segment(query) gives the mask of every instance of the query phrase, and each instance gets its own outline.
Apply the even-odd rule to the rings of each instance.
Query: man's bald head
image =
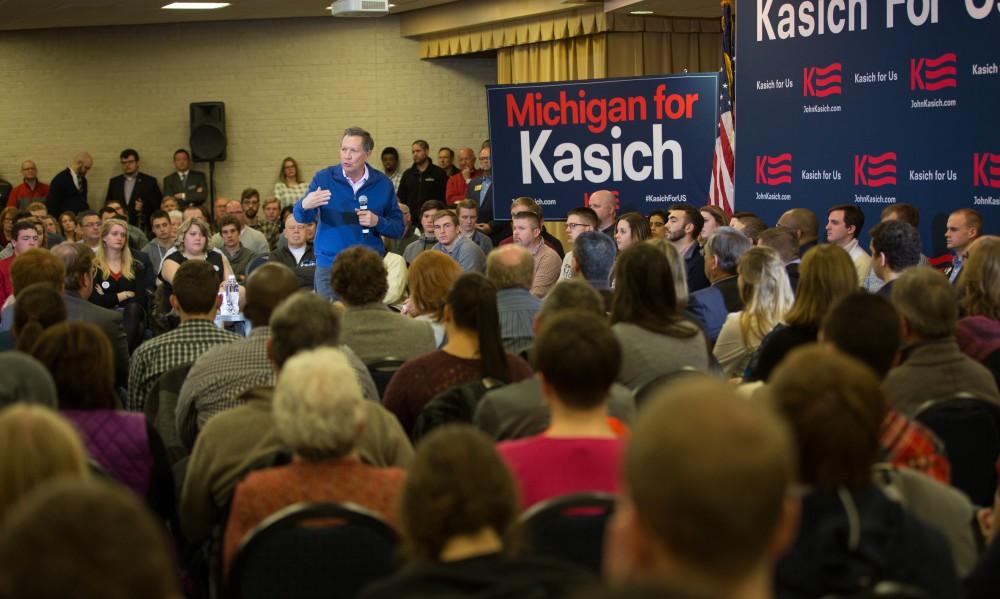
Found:
[[[588,205],[597,214],[600,224],[600,228],[604,229],[614,223],[616,210],[616,202],[613,192],[606,190],[598,190],[590,194],[588,201]]]
[[[498,290],[513,288],[531,289],[534,273],[534,261],[530,252],[519,244],[505,244],[491,252],[487,258],[487,265],[486,272],[487,278],[495,284]]]
[[[74,156],[71,166],[76,174],[81,176],[85,175],[93,167],[93,159],[89,153],[84,151],[85,152],[80,152]]]
[[[275,262],[268,262],[257,268],[248,278],[246,282],[246,304],[243,312],[251,322],[254,328],[268,326],[272,312],[280,303],[300,289],[294,273],[288,266]]]
[[[777,225],[791,229],[795,231],[798,237],[800,246],[818,239],[818,221],[815,213],[809,209],[803,208],[794,208],[785,212],[780,218]]]

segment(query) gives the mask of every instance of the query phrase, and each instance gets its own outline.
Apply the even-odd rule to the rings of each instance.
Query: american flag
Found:
[[[728,216],[734,212],[734,178],[735,134],[733,112],[733,87],[734,75],[732,33],[732,0],[722,0],[722,38],[723,64],[720,69],[718,134],[716,140],[709,194],[709,204],[720,207]]]

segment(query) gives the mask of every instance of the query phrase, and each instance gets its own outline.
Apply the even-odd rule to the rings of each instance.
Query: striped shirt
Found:
[[[497,291],[497,304],[503,344],[506,351],[514,354],[518,354],[530,347],[533,341],[533,320],[541,306],[542,300],[532,295],[527,289],[519,288],[510,288]]]

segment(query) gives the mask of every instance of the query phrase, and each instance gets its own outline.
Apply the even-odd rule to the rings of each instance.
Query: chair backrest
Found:
[[[172,465],[190,453],[185,446],[176,428],[175,417],[176,407],[181,387],[193,363],[194,362],[180,365],[164,372],[156,382],[146,397],[143,409],[147,419],[159,434],[166,448]]]
[[[393,357],[386,357],[368,363],[366,365],[375,383],[380,399],[384,396],[385,391],[392,377],[403,364],[405,360]]]
[[[957,393],[951,396],[926,402],[914,413],[914,419],[931,429],[944,443],[946,452],[951,464],[952,486],[964,491],[975,504],[982,506],[992,505],[997,486],[997,478],[995,465],[1000,454],[1000,405],[987,401],[966,393]]]
[[[678,380],[702,373],[691,367],[683,367],[683,368],[657,376],[638,387],[634,392],[635,403],[638,409],[642,404],[649,399],[659,390],[666,385]]]
[[[465,382],[445,390],[435,396],[423,407],[417,417],[410,435],[414,445],[421,438],[437,427],[453,423],[473,423],[476,409],[481,398],[487,391],[502,386],[504,382],[488,377],[481,379]]]
[[[275,597],[307,599],[316,598],[354,598],[366,584],[392,574],[396,568],[395,553],[398,540],[394,530],[377,515],[359,506],[347,503],[314,503],[289,506],[266,519],[243,538],[235,556],[230,576],[232,595],[240,599],[271,599]]]
[[[614,510],[615,496],[598,492],[584,492],[557,497],[536,504],[524,512],[520,519],[520,526],[523,536],[523,553],[552,557],[579,565],[600,576],[603,552],[603,543],[605,527]]]

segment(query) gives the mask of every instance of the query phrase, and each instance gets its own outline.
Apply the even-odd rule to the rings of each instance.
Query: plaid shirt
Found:
[[[194,361],[211,347],[223,343],[229,343],[241,339],[239,335],[217,328],[212,321],[201,319],[185,321],[176,329],[145,342],[140,345],[132,356],[129,372],[129,398],[127,410],[142,412],[147,396],[162,374],[172,368]]]
[[[909,419],[895,410],[890,410],[883,422],[880,441],[883,451],[883,460],[895,466],[904,466],[922,472],[944,484],[950,484],[950,462],[945,456],[944,445],[933,432],[918,422]]]
[[[281,232],[280,227],[278,222],[273,222],[269,221],[265,218],[259,218],[256,223],[249,225],[250,227],[255,229],[264,234],[267,240],[270,250],[273,251],[276,249],[278,241],[278,237]]]
[[[196,432],[202,428],[210,417],[227,410],[245,404],[239,398],[248,390],[262,386],[275,386],[272,366],[266,356],[266,342],[270,337],[269,326],[253,328],[249,338],[211,348],[196,359],[181,389],[176,408],[176,427],[182,438],[194,438]],[[197,413],[197,431],[193,425],[196,419],[188,417],[192,409]]]

